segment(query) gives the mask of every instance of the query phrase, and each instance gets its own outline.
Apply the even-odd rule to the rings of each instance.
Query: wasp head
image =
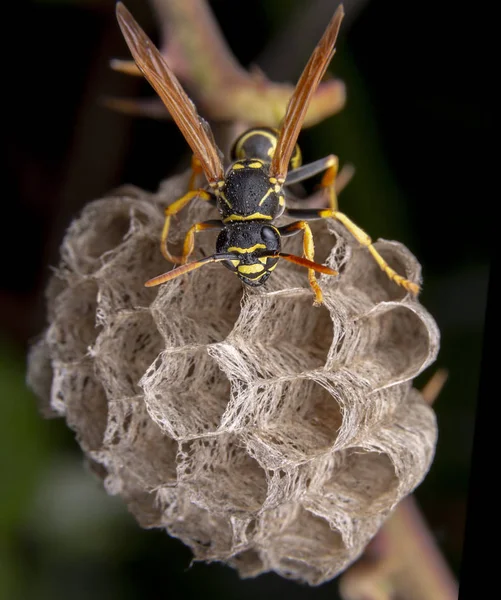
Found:
[[[277,255],[281,250],[280,235],[275,227],[266,223],[253,221],[238,223],[228,223],[220,233],[216,245],[217,253],[230,253],[235,255],[235,259],[226,261],[223,264],[238,275],[245,284],[252,286],[262,285],[269,277],[279,260]]]

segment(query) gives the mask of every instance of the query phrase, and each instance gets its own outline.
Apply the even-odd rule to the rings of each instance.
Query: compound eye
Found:
[[[229,237],[228,233],[226,229],[222,229],[217,239],[216,246],[216,251],[219,252],[225,252],[227,249],[229,242]]]
[[[263,240],[266,244],[267,246],[271,244],[276,244],[277,239],[277,235],[275,230],[272,228],[268,226],[263,226],[261,230],[261,236]]]

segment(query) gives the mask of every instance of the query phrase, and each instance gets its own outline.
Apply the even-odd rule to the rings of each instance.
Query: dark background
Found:
[[[30,339],[44,327],[43,291],[51,265],[57,264],[59,246],[65,227],[82,206],[120,184],[129,182],[153,191],[161,179],[180,168],[179,155],[187,146],[173,124],[116,115],[98,104],[102,95],[151,95],[147,83],[109,71],[108,59],[129,56],[117,25],[112,0],[5,2],[3,17],[3,130],[0,316],[0,454],[3,488],[0,516],[0,599],[134,599],[156,597],[273,598],[278,592],[292,598],[337,598],[336,581],[313,590],[284,580],[273,574],[242,582],[233,571],[217,565],[189,567],[190,550],[160,531],[141,531],[117,498],[109,498],[82,467],[80,451],[62,420],[44,421],[37,413],[35,400],[24,384],[26,350]],[[346,82],[349,100],[343,112],[304,132],[300,140],[306,161],[334,152],[357,167],[356,177],[341,197],[342,209],[375,238],[397,239],[407,245],[423,264],[424,284],[421,300],[436,319],[443,335],[439,360],[415,384],[421,387],[439,365],[448,369],[451,377],[436,404],[440,435],[435,462],[416,495],[439,545],[457,576],[460,569],[481,356],[490,257],[493,150],[489,147],[494,116],[488,25],[493,18],[450,2],[433,3],[370,0],[345,2],[347,14],[331,71]],[[255,61],[274,79],[295,81],[338,1],[265,0],[237,3],[227,0],[210,2],[232,49],[244,66]],[[155,40],[156,29],[148,3],[129,0],[127,6]]]

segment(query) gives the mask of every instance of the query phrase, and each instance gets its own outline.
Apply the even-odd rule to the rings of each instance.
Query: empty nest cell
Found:
[[[73,365],[62,365],[57,363],[53,365],[54,375],[51,393],[51,407],[60,414],[64,414],[68,424],[75,432],[80,445],[87,451],[93,451],[102,448],[105,430],[107,423],[108,405],[106,395],[102,385],[95,376],[94,367],[91,360]]]
[[[160,489],[157,496],[158,505],[163,509],[162,518],[162,524],[171,535],[181,540],[192,549],[196,560],[223,560],[231,554],[232,544],[232,530],[229,518],[225,515],[212,513],[197,505],[192,499],[188,491],[182,485],[174,489]]]
[[[179,348],[185,346],[195,346],[218,343],[224,340],[232,330],[239,314],[242,289],[241,283],[231,272],[216,264],[181,277],[159,287],[156,299],[151,306],[151,311],[160,332],[164,339],[167,348]],[[223,269],[221,273],[213,270],[218,268]],[[177,317],[181,312],[183,319]]]
[[[71,363],[81,360],[87,355],[89,348],[94,342],[99,332],[96,323],[96,314],[98,287],[95,281],[85,279],[72,287],[68,287],[55,298],[53,305],[55,319],[51,324],[46,335],[46,339],[50,349],[51,357],[65,363]]]
[[[119,474],[121,480],[128,479],[135,480],[140,487],[148,492],[161,486],[175,485],[177,479],[176,468],[177,442],[171,438],[152,420],[148,414],[142,397],[138,396],[127,400],[111,402],[109,408],[109,421],[106,433],[105,456],[105,463],[111,473]]]
[[[330,450],[335,443],[343,418],[339,405],[329,391],[312,379],[298,378],[297,379],[264,385],[257,390],[253,405],[256,411],[255,420],[256,424],[249,432],[249,446],[260,463],[270,468],[280,468],[281,466],[293,464],[298,465]]]
[[[149,279],[168,270],[170,265],[161,254],[158,242],[150,236],[139,233],[130,236],[125,244],[116,249],[107,259],[105,265],[94,275],[99,283],[100,292],[99,311],[99,317],[101,321],[105,321],[120,310],[131,310],[141,307],[148,308],[158,293],[158,289],[145,287],[144,283]]]
[[[141,382],[145,395],[145,399],[150,415],[169,435],[178,440],[190,439],[215,432],[219,426],[221,418],[229,399],[230,383],[215,361],[208,353],[206,347],[197,347],[163,352],[147,371]]]
[[[130,228],[131,222],[131,209],[132,201],[125,198],[105,198],[88,204],[83,210],[79,218],[73,221],[68,230],[62,245],[61,252],[63,260],[72,270],[83,275],[90,275],[101,267],[105,255],[122,244]]]
[[[389,456],[384,453],[371,452],[361,448],[353,448],[345,451],[342,463],[333,470],[330,477],[321,488],[315,491],[316,501],[316,507],[323,506],[323,514],[329,514],[338,511],[357,519],[374,515],[382,512],[395,501],[399,491],[399,480]]]
[[[101,378],[111,398],[116,399],[135,396],[143,392],[138,383],[160,353],[163,347],[163,341],[158,331],[151,315],[147,310],[120,311],[109,323],[105,330],[100,335],[93,350]]]
[[[377,308],[366,315],[364,324],[365,339],[359,350],[359,354],[355,369],[360,372],[366,371],[371,373],[375,385],[385,385],[399,381],[409,380],[418,375],[429,362],[434,359],[439,346],[432,342],[434,331],[425,315],[413,305],[391,303]]]
[[[190,441],[182,445],[178,461],[179,483],[186,487],[197,504],[204,507],[213,513],[224,513],[228,515],[242,513],[255,513],[262,507],[267,493],[267,481],[265,472],[247,452],[238,435],[222,434],[217,436]]]
[[[314,308],[312,295],[296,294],[289,297],[281,296],[246,294],[245,307],[228,341],[248,355],[247,361],[251,363],[260,378],[275,377],[288,374],[298,374],[324,365],[333,339],[333,327],[328,310],[323,306]]]
[[[326,520],[310,512],[299,505],[292,505],[291,509],[292,517],[288,516],[288,522],[282,527],[279,520],[277,525],[269,527],[273,511],[263,521],[266,525],[267,532],[263,528],[262,532],[267,540],[265,548],[258,545],[261,551],[261,556],[266,555],[266,560],[274,570],[286,577],[302,581],[314,585],[321,583],[338,571],[346,561],[346,550],[340,533],[330,527]]]

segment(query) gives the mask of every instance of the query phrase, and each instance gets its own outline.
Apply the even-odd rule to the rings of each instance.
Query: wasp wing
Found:
[[[206,121],[199,116],[193,103],[183,89],[163,57],[124,5],[118,1],[116,8],[117,17],[122,33],[138,67],[162,100],[185,138],[194,154],[199,160],[206,177],[210,184],[224,179],[224,171],[221,153],[216,144],[211,130]]]
[[[310,58],[289,101],[284,119],[282,123],[276,147],[270,169],[270,175],[281,179],[286,177],[290,159],[305,118],[311,100],[335,52],[334,46],[339,32],[341,22],[344,16],[344,8],[341,4],[334,14],[328,26]]]

